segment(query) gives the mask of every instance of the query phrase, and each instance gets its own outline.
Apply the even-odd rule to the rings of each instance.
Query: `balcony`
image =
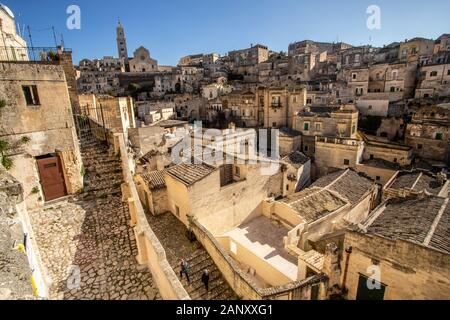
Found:
[[[58,53],[63,49],[60,47],[10,47],[0,46],[0,62],[6,62],[4,61],[13,62],[32,62],[51,63],[58,62],[60,58]],[[72,50],[63,48],[64,52],[70,52]]]
[[[272,102],[270,105],[271,108],[281,108],[283,107],[281,102]]]

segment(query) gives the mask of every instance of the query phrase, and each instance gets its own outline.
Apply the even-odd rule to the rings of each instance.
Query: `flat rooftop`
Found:
[[[293,281],[297,280],[298,273],[297,258],[296,258],[285,251],[284,246],[283,239],[287,234],[289,230],[284,227],[277,224],[265,216],[260,216],[247,223],[246,223],[223,235],[230,238],[237,243],[238,243],[285,275]]]

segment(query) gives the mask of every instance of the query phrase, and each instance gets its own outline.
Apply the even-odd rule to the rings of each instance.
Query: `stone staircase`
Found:
[[[92,142],[88,143],[83,143],[81,150],[85,172],[84,182],[83,199],[101,198],[105,198],[108,196],[119,196],[121,193],[121,185],[123,178],[121,166],[119,157],[111,153],[111,150],[106,146],[97,142]]]
[[[189,274],[191,282],[189,285],[184,274],[183,276],[182,283],[192,300],[232,300],[237,299],[235,294],[221,274],[211,258],[203,248],[199,248],[189,259],[186,259],[189,265]],[[210,274],[209,292],[207,292],[201,280],[202,275],[205,269],[208,269]],[[173,266],[175,272],[179,277],[180,270],[180,266]]]
[[[30,219],[43,262],[51,280],[50,298],[61,300],[154,300],[162,299],[159,291],[148,269],[139,265],[136,259],[138,252],[133,230],[129,223],[130,217],[127,205],[122,202],[121,185],[123,179],[120,160],[101,142],[81,140],[81,151],[85,172],[84,178],[85,187],[82,193],[50,203],[30,213]],[[70,271],[74,266],[77,273]]]

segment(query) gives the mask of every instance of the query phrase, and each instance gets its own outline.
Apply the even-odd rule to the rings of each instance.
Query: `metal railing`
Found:
[[[61,48],[53,47],[22,47],[4,46],[0,46],[0,61],[14,61],[37,62],[55,62],[59,61],[59,55],[58,50],[61,50]],[[72,50],[64,48],[65,52],[70,51]]]

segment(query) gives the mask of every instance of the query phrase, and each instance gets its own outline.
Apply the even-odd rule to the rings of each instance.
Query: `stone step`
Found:
[[[209,291],[208,291],[204,288],[204,284],[200,281],[199,280],[199,285],[196,285],[194,289],[189,291],[189,294],[192,300],[208,300],[212,297],[225,290],[227,286],[224,281],[222,277],[216,277],[218,278],[210,279],[209,286]]]
[[[211,297],[210,300],[234,300],[236,297],[232,290],[227,286],[224,286],[223,291],[219,293],[215,296]]]
[[[119,159],[116,157],[93,157],[91,158],[83,158],[83,164],[87,167],[94,165],[105,163],[119,163],[120,165],[120,159]]]
[[[206,265],[209,265],[214,263],[205,251],[204,253],[197,256],[194,262],[193,259],[187,260],[187,261],[189,265],[189,270],[191,274],[195,273],[199,270]],[[180,270],[182,266],[178,265],[173,269],[177,272],[181,271]]]
[[[87,173],[85,176],[85,183],[88,184],[96,183],[100,183],[104,181],[118,180],[122,181],[123,177],[122,172],[118,173],[120,172],[114,173],[106,173],[102,174],[92,173]]]
[[[99,174],[103,174],[122,173],[122,169],[121,168],[116,166],[109,167],[107,166],[103,167],[97,166],[99,167],[94,167],[86,168],[86,172],[91,174],[95,174],[95,173]]]
[[[100,185],[98,185],[88,186],[84,188],[84,192],[87,193],[94,193],[96,194],[105,192],[110,191],[114,193],[121,192],[121,186],[122,182],[118,182],[114,184]]]

